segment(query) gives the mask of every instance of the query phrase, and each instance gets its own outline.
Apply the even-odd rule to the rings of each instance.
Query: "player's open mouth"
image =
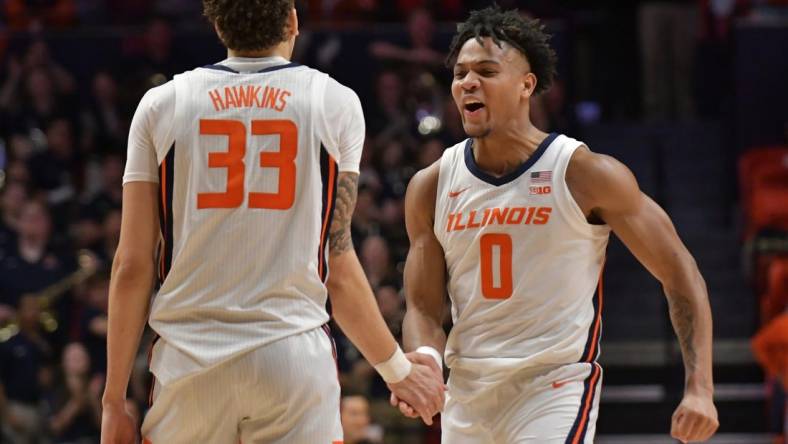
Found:
[[[472,113],[479,110],[479,109],[484,108],[484,104],[480,102],[469,102],[464,105],[465,110],[466,110]]]

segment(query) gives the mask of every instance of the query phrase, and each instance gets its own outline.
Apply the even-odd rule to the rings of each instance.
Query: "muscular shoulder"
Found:
[[[440,159],[428,167],[421,170],[414,175],[408,186],[405,199],[406,221],[409,231],[414,224],[431,227],[434,219],[434,212],[436,201],[440,164]]]
[[[622,208],[631,204],[640,196],[638,185],[634,176],[624,164],[610,156],[592,152],[586,146],[582,146],[573,153],[566,171],[566,183],[575,200],[586,215],[591,217],[597,210]]]

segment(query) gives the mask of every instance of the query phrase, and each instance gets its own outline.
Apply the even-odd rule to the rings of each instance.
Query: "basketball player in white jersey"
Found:
[[[158,337],[151,351],[151,370],[155,377],[150,406],[142,427],[143,442],[159,444],[230,443],[334,444],[342,442],[337,371],[327,327],[327,288],[337,323],[384,378],[394,393],[415,407],[427,423],[443,405],[444,382],[434,365],[410,364],[385,325],[351,243],[350,223],[356,199],[358,168],[365,130],[358,96],[323,73],[289,62],[299,25],[292,0],[204,0],[205,11],[228,50],[227,60],[180,74],[171,81],[148,92],[139,105],[130,130],[121,237],[114,263],[110,294],[107,383],[103,399],[102,443],[131,443],[136,437],[133,421],[124,408],[128,379],[146,317]],[[149,299],[155,272],[160,286],[154,300]]]
[[[443,353],[451,373],[442,421],[444,444],[585,443],[593,442],[602,375],[598,359],[602,304],[601,275],[610,230],[616,233],[640,261],[662,283],[669,303],[671,319],[682,349],[686,373],[685,395],[672,418],[671,434],[684,442],[707,440],[719,426],[712,396],[712,322],[705,284],[692,257],[678,237],[666,213],[640,190],[631,172],[615,159],[592,152],[581,142],[565,136],[540,132],[529,120],[529,97],[550,87],[556,59],[539,22],[522,18],[517,12],[491,8],[474,12],[458,29],[448,58],[453,69],[452,93],[469,138],[447,149],[439,161],[418,173],[410,183],[406,197],[406,222],[411,244],[404,273],[408,309],[404,324],[404,345],[422,360],[441,362]],[[451,298],[452,329],[446,338],[441,321],[446,290]],[[391,397],[406,415],[414,413],[407,404]]]

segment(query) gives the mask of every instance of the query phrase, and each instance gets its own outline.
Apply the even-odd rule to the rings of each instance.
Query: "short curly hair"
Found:
[[[291,10],[294,6],[294,0],[203,0],[204,14],[218,29],[220,38],[227,48],[238,51],[254,51],[270,48],[287,39],[286,28],[289,15]]]
[[[468,20],[457,25],[457,33],[452,40],[446,62],[447,67],[451,68],[455,62],[461,48],[469,39],[474,38],[481,43],[483,37],[489,37],[501,48],[501,42],[506,42],[521,52],[529,62],[532,71],[538,80],[534,93],[537,94],[548,90],[552,84],[556,73],[557,55],[548,43],[551,37],[545,30],[545,26],[538,20],[525,18],[516,10],[502,11],[499,6],[494,5],[487,8],[470,12]]]

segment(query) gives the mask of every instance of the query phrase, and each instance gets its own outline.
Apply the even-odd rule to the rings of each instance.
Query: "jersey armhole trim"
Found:
[[[589,223],[585,215],[573,195],[571,190],[566,181],[566,172],[574,154],[581,147],[586,145],[576,140],[576,145],[570,149],[565,149],[560,155],[559,163],[557,176],[566,192],[563,199],[560,194],[556,195],[556,202],[559,209],[567,218],[570,225],[582,234],[597,237],[608,235],[611,230],[607,224],[603,225],[597,225]]]
[[[450,188],[452,177],[452,163],[455,162],[455,157],[463,153],[465,151],[457,146],[465,148],[471,139],[468,140],[447,149],[443,152],[438,165],[438,176],[436,186],[435,204],[433,210],[433,233],[443,249],[446,250],[445,239],[445,232],[443,225],[443,220],[439,220],[439,209],[441,214],[445,213],[447,201],[442,198],[441,190]]]

